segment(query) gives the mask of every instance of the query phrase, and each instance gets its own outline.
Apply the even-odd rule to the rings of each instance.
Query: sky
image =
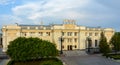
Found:
[[[54,24],[62,24],[64,19],[72,19],[76,20],[77,25],[87,26],[92,27],[99,27],[97,26],[104,28],[113,28],[117,31],[120,31],[120,20],[119,22],[120,16],[120,0],[0,0],[0,29],[5,25],[18,23],[19,24],[24,24],[37,25],[41,23],[42,20],[43,24],[43,25]]]

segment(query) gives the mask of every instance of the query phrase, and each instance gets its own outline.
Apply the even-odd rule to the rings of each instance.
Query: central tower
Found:
[[[64,25],[65,29],[74,29],[76,25],[75,26],[76,22],[75,20],[65,19],[63,22],[63,27]]]
[[[77,21],[70,19],[65,19],[63,22],[63,24],[74,24],[75,26],[76,22]]]

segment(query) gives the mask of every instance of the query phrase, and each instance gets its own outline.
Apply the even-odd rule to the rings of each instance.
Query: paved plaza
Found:
[[[118,62],[114,60],[105,58],[106,57],[101,56],[101,54],[90,54],[92,55],[87,54],[77,55],[73,55],[73,53],[72,51],[72,55],[70,52],[69,54],[68,52],[69,56],[65,55],[61,56],[62,61],[65,62],[66,65],[120,65],[120,62]],[[72,56],[69,55],[71,54]]]
[[[0,65],[6,65],[6,64],[8,61],[8,56],[6,56],[6,54],[2,52],[2,49],[0,47]]]
[[[90,55],[85,53],[85,51],[64,51],[64,56],[63,54],[60,58],[65,64],[66,65],[120,65],[120,62],[118,62],[114,60],[105,58],[106,57],[101,56],[101,54],[90,54]],[[1,52],[0,51],[0,65],[6,65],[6,62],[8,62],[8,59],[6,55]],[[1,48],[0,50],[1,51]]]

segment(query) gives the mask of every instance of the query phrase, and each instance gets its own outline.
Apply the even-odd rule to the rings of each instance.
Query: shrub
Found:
[[[43,40],[38,38],[30,38],[20,37],[10,42],[10,45],[8,47],[7,53],[10,57],[12,60],[17,61],[25,61],[33,59],[37,59],[46,57],[46,58],[50,57],[54,57],[58,55],[58,50],[56,48],[55,44],[48,41]]]
[[[120,54],[107,54],[106,57],[109,57],[115,59],[120,59]]]
[[[13,65],[14,63],[14,61],[10,60],[12,61],[9,61],[7,65]]]

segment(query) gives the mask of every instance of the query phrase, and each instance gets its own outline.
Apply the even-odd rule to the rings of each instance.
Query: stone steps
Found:
[[[63,54],[66,56],[78,56],[83,55],[87,55],[86,51],[76,50],[72,51],[63,51]]]

